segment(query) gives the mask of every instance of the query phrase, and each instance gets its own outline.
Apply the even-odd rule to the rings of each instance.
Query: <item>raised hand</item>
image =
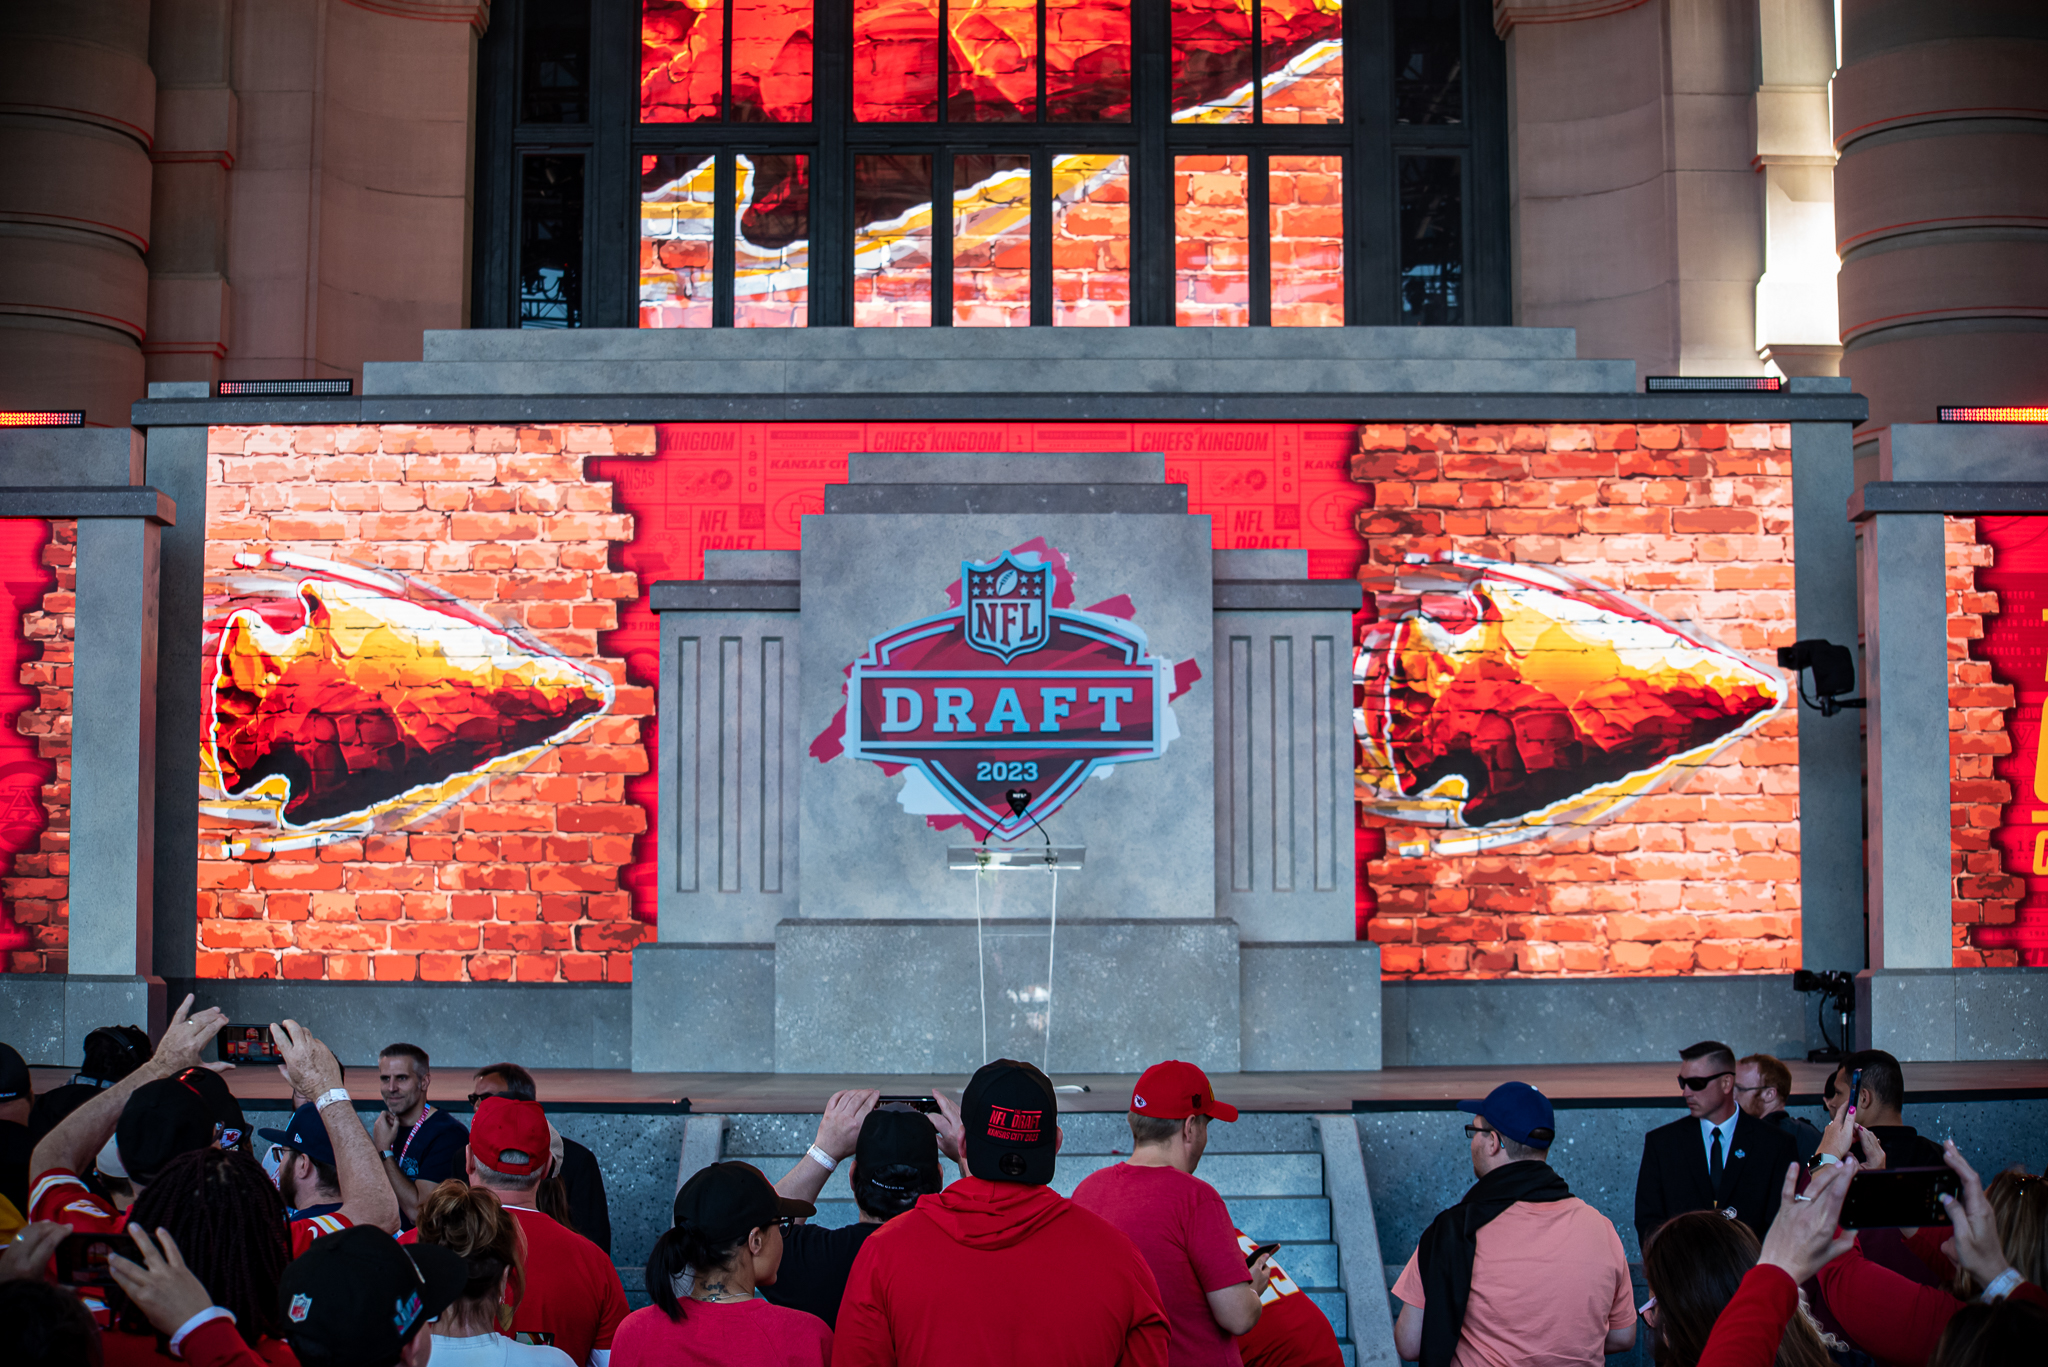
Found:
[[[834,1093],[827,1101],[814,1144],[837,1162],[854,1153],[864,1120],[877,1104],[880,1094],[877,1089],[849,1089]]]
[[[70,1226],[57,1222],[36,1222],[25,1226],[18,1232],[15,1241],[0,1252],[0,1282],[15,1280],[41,1280],[57,1245],[71,1232]]]
[[[272,1023],[270,1030],[284,1061],[282,1065],[287,1080],[297,1093],[312,1100],[341,1085],[340,1069],[332,1051],[307,1029],[295,1021],[287,1019],[281,1023]]]
[[[938,1114],[928,1116],[938,1133],[938,1144],[942,1153],[956,1163],[964,1162],[960,1142],[963,1126],[958,1105],[941,1089],[935,1087],[932,1094],[938,1107]]]
[[[109,1259],[109,1273],[155,1328],[167,1335],[173,1334],[195,1315],[213,1306],[211,1296],[184,1262],[173,1236],[161,1227],[155,1233],[160,1246],[143,1227],[131,1224],[127,1232],[132,1236],[142,1260],[141,1265],[114,1254]]]
[[[2011,1267],[1998,1232],[1996,1216],[1984,1192],[1980,1178],[1963,1158],[1952,1140],[1944,1141],[1944,1162],[1962,1178],[1963,1193],[1960,1199],[1945,1194],[1941,1197],[1955,1231],[1955,1236],[1944,1245],[1944,1252],[1985,1286],[1993,1282]]]
[[[1764,1239],[1758,1265],[1774,1265],[1784,1270],[1800,1285],[1812,1278],[1825,1264],[1854,1247],[1854,1234],[1838,1231],[1838,1213],[1860,1164],[1852,1157],[1842,1164],[1822,1168],[1812,1177],[1804,1193],[1796,1193],[1799,1164],[1788,1165],[1779,1210]]]
[[[211,1007],[187,1017],[195,997],[188,993],[172,1016],[152,1057],[163,1069],[161,1076],[168,1076],[200,1064],[202,1051],[227,1021],[226,1015],[217,1007]]]

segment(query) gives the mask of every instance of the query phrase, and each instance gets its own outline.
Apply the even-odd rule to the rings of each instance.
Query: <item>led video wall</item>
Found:
[[[202,976],[623,982],[654,917],[658,630],[645,595],[655,580],[701,577],[706,550],[792,548],[852,451],[1160,451],[1222,548],[1304,548],[1313,577],[1359,577],[1368,591],[1355,635],[1359,924],[1394,978],[1769,972],[1798,963],[1796,714],[1772,650],[1793,638],[1789,454],[1784,426],[735,423],[662,425],[215,428],[210,435],[198,956]],[[67,531],[15,523],[0,558],[19,619],[4,782],[14,867],[4,887],[10,968],[61,967]]]

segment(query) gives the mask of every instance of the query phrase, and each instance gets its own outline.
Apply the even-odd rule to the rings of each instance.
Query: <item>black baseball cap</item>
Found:
[[[335,1165],[335,1153],[316,1103],[308,1103],[296,1109],[286,1130],[264,1128],[256,1132],[259,1137],[276,1144],[282,1144],[308,1157],[318,1164],[331,1167]]]
[[[194,1066],[174,1075],[178,1080],[186,1081],[207,1103],[221,1129],[219,1143],[222,1148],[235,1147],[250,1131],[243,1111],[224,1078],[218,1073],[204,1067]]]
[[[980,1068],[966,1087],[962,1100],[963,1148],[968,1170],[976,1178],[1029,1185],[1048,1185],[1053,1177],[1058,1141],[1056,1094],[1049,1079],[1036,1066],[1002,1058]]]
[[[373,1367],[394,1361],[407,1341],[460,1296],[468,1279],[468,1261],[444,1246],[422,1243],[403,1246],[375,1226],[355,1226],[321,1237],[285,1269],[277,1285],[285,1337],[301,1362],[319,1367]]]
[[[11,1046],[0,1042],[0,1103],[29,1099],[32,1095],[32,1080],[28,1067],[20,1054]]]
[[[873,1173],[890,1166],[910,1167],[932,1176],[940,1171],[936,1129],[924,1113],[909,1109],[874,1109],[866,1116],[856,1143],[855,1162],[864,1172]]]
[[[672,1211],[675,1226],[700,1230],[713,1247],[728,1247],[755,1229],[776,1225],[784,1218],[807,1218],[817,1213],[814,1204],[782,1197],[759,1169],[743,1162],[725,1161],[707,1165],[692,1176],[675,1195]]]
[[[186,1152],[212,1147],[220,1131],[213,1107],[190,1078],[183,1074],[146,1083],[129,1096],[117,1123],[116,1135],[120,1160],[133,1181],[146,1185],[173,1159]]]

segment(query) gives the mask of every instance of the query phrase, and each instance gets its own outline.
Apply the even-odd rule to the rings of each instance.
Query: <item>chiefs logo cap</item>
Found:
[[[980,1068],[963,1092],[961,1110],[964,1158],[970,1175],[987,1180],[1042,1186],[1051,1182],[1058,1145],[1057,1102],[1053,1086],[1044,1073],[1030,1064],[1002,1058]]]
[[[1131,1109],[1149,1117],[1168,1120],[1200,1115],[1233,1123],[1239,1116],[1238,1108],[1215,1099],[1212,1085],[1204,1072],[1194,1064],[1176,1060],[1168,1060],[1150,1067],[1140,1078],[1133,1091]]]

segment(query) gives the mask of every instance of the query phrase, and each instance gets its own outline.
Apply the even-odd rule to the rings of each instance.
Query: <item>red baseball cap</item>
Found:
[[[1207,1075],[1197,1066],[1183,1061],[1169,1060],[1152,1066],[1140,1078],[1133,1091],[1130,1109],[1143,1115],[1164,1119],[1181,1119],[1198,1114],[1233,1123],[1239,1116],[1238,1108],[1216,1100]]]
[[[500,1096],[486,1096],[478,1102],[470,1133],[470,1147],[477,1160],[496,1172],[519,1176],[530,1175],[544,1170],[551,1160],[549,1128],[542,1107],[536,1102]],[[523,1161],[506,1158],[507,1151],[525,1153]]]

